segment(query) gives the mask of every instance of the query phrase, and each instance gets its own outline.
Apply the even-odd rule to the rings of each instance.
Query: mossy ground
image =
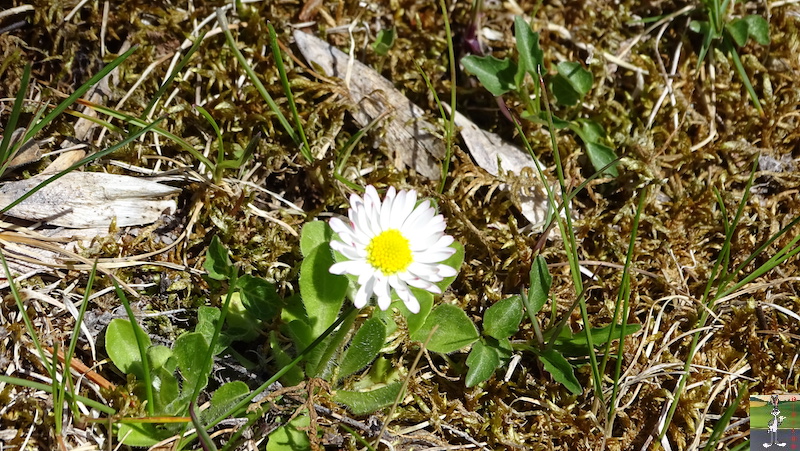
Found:
[[[481,24],[502,37],[488,42],[492,55],[514,55],[513,13],[532,14],[548,66],[563,60],[584,62],[596,80],[582,107],[556,111],[563,116],[587,115],[604,126],[621,160],[620,178],[593,181],[573,200],[579,256],[597,276],[586,280],[588,308],[593,327],[609,324],[622,275],[616,264],[624,263],[639,195],[648,190],[635,243],[630,322],[643,324],[643,332],[627,339],[622,368],[628,386],[608,438],[603,439],[606,424],[585,366],[577,372],[585,393],[574,397],[527,354],[507,382],[498,374],[484,385],[466,390],[462,379],[465,354],[430,358],[409,386],[409,396],[390,426],[398,429],[430,420],[426,435],[394,449],[422,449],[439,444],[469,444],[462,433],[492,449],[656,449],[652,436],[674,389],[702,308],[700,301],[725,237],[722,215],[713,190],[718,190],[731,219],[744,193],[754,160],[761,159],[755,183],[732,241],[732,268],[800,214],[798,163],[800,84],[800,61],[797,57],[799,5],[787,1],[766,10],[763,3],[735,4],[733,15],[759,14],[769,18],[771,45],[764,47],[751,43],[740,49],[745,69],[761,100],[765,116],[758,115],[726,55],[713,50],[697,70],[701,36],[688,31],[689,19],[704,19],[700,4],[651,31],[640,19],[669,15],[688,5],[683,2],[548,1],[511,3],[486,2]],[[157,258],[184,266],[184,272],[148,266],[122,270],[117,275],[128,282],[157,282],[138,304],[149,313],[195,307],[218,302],[203,279],[189,269],[200,269],[212,235],[220,236],[243,271],[275,281],[285,297],[294,293],[301,255],[297,233],[305,222],[323,213],[344,213],[349,190],[331,176],[339,152],[359,128],[346,112],[340,86],[319,79],[288,57],[289,79],[313,149],[330,139],[333,143],[315,162],[307,163],[246,78],[221,35],[207,37],[156,113],[168,115],[163,127],[201,149],[213,140],[213,130],[191,107],[200,102],[221,126],[229,152],[245,147],[257,131],[266,131],[254,157],[240,173],[229,172],[220,189],[199,183],[185,185],[177,220],[183,230],[194,213],[191,232],[179,246]],[[70,93],[112,57],[100,55],[102,28],[107,52],[117,52],[125,43],[141,47],[123,66],[106,104],[113,105],[143,77],[121,110],[138,116],[156,93],[175,51],[196,23],[212,15],[221,2],[158,3],[117,2],[103,25],[103,2],[87,2],[67,21],[72,4],[35,1],[33,10],[2,19],[2,27],[24,22],[0,34],[0,123],[5,124],[25,63],[31,63],[35,82],[29,98],[57,102],[61,93]],[[693,370],[666,436],[672,449],[688,449],[705,442],[717,420],[735,398],[744,380],[750,393],[798,392],[798,321],[762,303],[772,303],[798,313],[797,259],[793,258],[716,306],[711,326],[693,361]],[[451,233],[466,246],[466,264],[444,300],[462,306],[477,323],[489,305],[524,288],[540,234],[526,233],[515,200],[497,185],[536,183],[531,175],[492,177],[476,166],[457,141],[442,195],[436,183],[394,166],[380,145],[380,130],[372,130],[356,147],[343,174],[355,184],[412,188],[437,199]],[[353,24],[357,58],[375,68],[435,119],[438,110],[419,70],[425,71],[442,98],[451,90],[442,13],[434,2],[400,0],[384,3],[324,2],[301,20],[315,20],[314,32]],[[304,61],[292,44],[291,31],[305,5],[298,2],[247,3],[228,16],[241,49],[274,98],[286,105],[267,39],[267,20],[273,24],[287,52]],[[28,449],[57,449],[61,440],[53,434],[52,399],[24,389],[11,408],[0,408],[0,440],[8,450],[27,442]],[[20,376],[43,373],[8,297],[1,308],[5,326],[0,327],[0,371]],[[458,73],[458,108],[483,127],[519,144],[514,127],[501,116],[491,95],[464,74]],[[162,154],[161,170],[198,164],[174,143],[149,137],[113,156],[118,160],[151,168]],[[553,293],[562,315],[577,297],[560,239],[541,248],[554,276]],[[558,146],[568,183],[574,188],[593,174],[578,140],[568,133],[559,133]],[[71,316],[30,309],[46,345],[64,340],[73,327]],[[131,240],[122,245],[92,246],[86,255],[122,258],[158,248],[147,240]],[[748,430],[746,402],[735,411],[719,447],[727,449],[745,442]],[[522,123],[538,157],[553,171],[554,158],[548,137],[536,123]],[[188,323],[170,317],[145,321],[149,331],[169,344]],[[378,30],[395,27],[398,38],[386,57],[375,54],[368,45]],[[458,39],[470,23],[469,2],[457,2],[447,10]],[[65,114],[45,132],[53,147],[70,136],[74,118]],[[63,440],[67,448],[96,444],[81,424],[73,423]],[[797,234],[793,230],[768,247],[746,270],[762,265]],[[119,304],[111,294],[96,298],[89,310],[96,316],[111,311]],[[86,273],[60,272],[57,290],[85,283]],[[396,365],[411,365],[414,344],[393,355]],[[348,435],[327,417],[316,426],[334,436]],[[0,406],[8,405],[21,389],[6,385],[0,396]],[[97,372],[124,387],[125,378],[106,365]],[[346,50],[350,41],[346,32],[331,35],[328,41]],[[257,187],[269,189],[304,210],[302,215]],[[603,51],[647,72],[639,73],[605,59]],[[251,355],[266,352],[263,340],[238,349]],[[38,288],[55,281],[45,275],[24,283]],[[107,147],[121,138],[111,133],[92,146]],[[257,216],[247,205],[256,206],[284,224]],[[347,416],[347,411],[322,397],[314,399]],[[575,331],[583,328],[577,309],[569,324]],[[253,372],[262,379],[274,369],[267,364]],[[529,339],[534,332],[527,326],[514,339]],[[18,177],[39,169],[31,166],[8,175]],[[672,96],[658,100],[671,83]],[[519,107],[514,98],[505,98],[512,110]],[[85,348],[77,356],[90,359]],[[343,446],[356,447],[347,437]]]

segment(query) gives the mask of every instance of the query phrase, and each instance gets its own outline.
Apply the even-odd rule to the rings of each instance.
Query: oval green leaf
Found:
[[[392,405],[397,398],[403,385],[400,381],[377,389],[363,392],[350,391],[344,390],[337,390],[332,398],[337,402],[343,404],[355,415],[364,415],[374,412],[379,409]]]
[[[340,379],[348,376],[362,369],[374,360],[385,343],[386,339],[386,328],[383,322],[377,318],[370,318],[363,323],[354,336],[349,346],[342,357],[338,376]]]
[[[483,321],[484,333],[499,340],[515,334],[518,330],[523,317],[524,311],[521,298],[518,296],[512,296],[496,303],[486,310]]]
[[[348,285],[347,277],[330,273],[329,269],[334,262],[330,246],[326,243],[322,243],[314,248],[302,263],[300,275],[300,293],[315,337],[323,333],[336,319],[342,306]]]
[[[443,304],[434,309],[430,314],[421,328],[411,335],[412,340],[425,342],[435,327],[438,326],[427,345],[428,349],[435,352],[446,353],[454,352],[471,344],[478,340],[479,335],[474,323],[470,320],[462,309],[450,304]]]
[[[554,349],[549,349],[539,353],[539,357],[543,364],[546,371],[551,374],[556,381],[562,384],[571,392],[577,395],[582,393],[582,389],[579,382],[575,376],[573,368],[565,358]]]
[[[474,345],[466,361],[466,363],[469,368],[465,381],[467,387],[472,387],[489,379],[501,363],[497,351],[488,346],[482,341],[477,341]]]
[[[533,262],[531,269],[529,273],[530,287],[527,296],[527,308],[530,309],[530,314],[535,315],[541,310],[546,303],[549,297],[549,293],[552,283],[552,277],[549,272],[545,258],[541,255],[537,255]]]
[[[129,320],[117,318],[110,322],[106,331],[105,342],[106,350],[113,363],[124,373],[129,374],[133,374],[140,380],[144,380],[144,373],[142,363],[142,359],[137,342],[133,326]],[[140,339],[145,340],[145,348],[150,346],[150,339],[145,333],[140,333]]]
[[[246,309],[258,319],[266,321],[273,319],[279,311],[281,306],[281,300],[277,293],[275,286],[266,280],[248,275],[244,275],[238,279],[237,285],[240,291],[242,303]]]
[[[473,55],[464,56],[461,61],[465,69],[470,73],[476,76],[484,87],[495,96],[499,96],[504,94],[509,91],[516,89],[514,82],[517,71],[517,66],[508,58],[501,60],[491,56],[480,57]]]

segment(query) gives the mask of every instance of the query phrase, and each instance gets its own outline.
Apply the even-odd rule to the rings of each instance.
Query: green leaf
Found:
[[[173,349],[181,374],[185,380],[184,388],[192,392],[199,383],[200,388],[204,388],[208,381],[208,374],[205,372],[207,367],[206,362],[209,357],[208,352],[208,343],[203,335],[198,332],[192,332],[183,334],[176,339]]]
[[[736,19],[726,24],[725,27],[737,45],[740,47],[745,45],[748,39],[748,24],[742,19]]]
[[[331,249],[328,243],[318,244],[306,257],[301,264],[300,279],[300,293],[315,337],[321,335],[336,319],[343,303],[348,285],[347,277],[330,273],[329,269],[334,262]]]
[[[605,131],[601,125],[595,121],[587,119],[578,119],[577,121],[580,126],[580,136],[584,141],[591,142],[600,142],[606,139],[606,135]]]
[[[609,164],[614,163],[604,170],[603,176],[610,177],[617,177],[618,173],[615,161],[617,157],[613,149],[601,143],[606,140],[606,135],[602,126],[594,121],[586,119],[579,119],[575,121],[580,125],[580,129],[574,126],[570,128],[577,133],[584,142],[586,149],[587,156],[595,171],[600,171]]]
[[[543,52],[539,45],[539,34],[532,31],[529,25],[522,16],[517,15],[514,19],[516,46],[519,53],[519,57],[520,67],[525,71],[531,74],[537,82],[538,67],[542,65],[544,57]]]
[[[266,280],[248,275],[244,275],[238,279],[237,284],[240,291],[242,302],[245,308],[257,318],[264,321],[272,320],[278,313],[282,303],[274,285]]]
[[[422,327],[410,336],[413,340],[425,342],[433,329],[438,326],[428,344],[427,348],[433,352],[450,353],[465,347],[475,342],[479,337],[476,327],[461,308],[448,304],[442,304],[432,311]]]
[[[539,352],[539,357],[543,364],[545,370],[551,374],[556,381],[561,383],[572,393],[578,395],[583,391],[576,377],[575,377],[573,368],[565,358],[554,349]]]
[[[194,331],[201,334],[205,339],[207,343],[210,343],[215,331],[217,323],[220,321],[221,313],[218,308],[206,306],[202,306],[198,308],[198,321]],[[229,346],[231,340],[225,335],[220,335],[214,349],[214,355],[219,354]]]
[[[270,352],[275,359],[276,367],[281,368],[287,366],[294,359],[286,353],[283,348],[283,344],[279,339],[276,331],[271,331],[269,338]],[[306,378],[301,365],[295,365],[280,379],[284,386],[293,386],[298,384]]]
[[[597,171],[599,171],[607,165],[613,162],[617,157],[613,149],[597,142],[585,142],[587,155],[593,167]],[[604,176],[615,178],[619,175],[615,163],[604,170]]]
[[[228,305],[228,312],[225,319],[227,327],[223,334],[234,341],[251,341],[259,336],[259,332],[262,328],[261,323],[243,304],[241,292],[231,293],[231,299]]]
[[[491,93],[495,96],[499,96],[517,88],[514,83],[517,70],[517,66],[508,58],[501,60],[491,56],[480,57],[473,55],[469,55],[462,58],[461,62],[466,70],[477,77],[483,86]]]
[[[200,417],[205,423],[225,413],[250,393],[250,389],[246,383],[242,381],[235,381],[222,384],[214,393],[211,400],[211,404],[209,408],[200,413]],[[234,412],[233,416],[238,415]]]
[[[483,323],[484,333],[499,340],[513,335],[517,332],[524,313],[522,302],[520,296],[512,296],[496,303],[487,309],[484,315]]]
[[[702,21],[692,20],[689,25],[689,29],[694,32],[705,35],[708,35],[711,31],[710,25],[708,21]]]
[[[592,88],[593,81],[593,77],[591,73],[583,68],[580,63],[572,62],[560,62],[557,67],[558,74],[552,80],[552,90],[557,102],[562,105],[569,106],[577,104]]]
[[[378,318],[370,318],[363,323],[354,336],[349,346],[342,357],[338,376],[340,379],[348,376],[360,370],[365,367],[374,360],[385,343],[386,339],[386,328],[382,320]]]
[[[353,390],[360,391],[371,390],[377,387],[384,386],[401,380],[403,376],[399,370],[393,364],[390,360],[381,356],[374,360],[370,368],[360,379],[353,384]]]
[[[769,24],[765,18],[759,15],[747,15],[744,19],[748,26],[748,35],[754,39],[758,43],[765,46],[770,43],[769,30]]]
[[[554,115],[550,115],[547,111],[543,111],[537,114],[533,114],[526,111],[523,111],[521,115],[522,118],[548,127],[550,122],[548,116],[552,117],[553,128],[558,130],[568,128],[572,123],[558,117]]]
[[[344,405],[355,415],[364,415],[374,412],[379,409],[392,405],[398,396],[402,387],[402,382],[397,382],[377,389],[363,392],[350,391],[344,390],[338,390],[334,393],[333,400]]]
[[[312,343],[316,337],[311,328],[305,321],[299,319],[297,320],[293,320],[286,324],[285,330],[295,344],[296,348],[300,350],[304,349]]]
[[[306,413],[298,416],[285,425],[278,428],[269,435],[266,447],[266,451],[306,451],[311,449],[311,445],[306,430],[310,423],[310,419]]]
[[[531,314],[534,315],[540,311],[546,303],[548,299],[550,290],[552,283],[552,277],[549,273],[546,261],[543,256],[537,255],[533,262],[529,275],[530,283],[530,288],[527,295],[528,301],[527,308],[531,309]]]
[[[175,433],[164,429],[158,428],[153,424],[147,423],[121,423],[117,432],[118,440],[125,445],[137,447],[150,447],[163,440],[174,435]]]
[[[472,387],[489,379],[497,368],[501,365],[500,359],[497,352],[482,341],[477,341],[473,346],[471,351],[466,361],[466,363],[469,368],[465,381],[467,387]]]
[[[393,45],[395,40],[396,34],[396,30],[393,26],[393,28],[389,29],[384,28],[379,31],[376,37],[376,41],[372,45],[373,50],[379,55],[384,56],[386,55]]]
[[[216,234],[212,239],[206,254],[206,260],[203,265],[211,279],[218,280],[227,280],[230,276],[232,263],[229,258],[227,249],[223,246]]]
[[[586,344],[586,339],[585,332],[581,331],[574,333],[565,328],[556,339],[554,345],[559,351],[563,355],[571,357],[585,357],[589,355],[588,347]],[[609,335],[611,331],[611,325],[598,328],[591,328],[590,333],[593,343],[597,348],[609,341]],[[637,324],[626,324],[624,331],[625,336],[635,333],[641,329],[641,325]],[[621,325],[617,325],[610,340],[615,340],[619,338]]]
[[[491,349],[495,351],[502,364],[505,364],[509,362],[514,351],[511,343],[508,338],[496,339],[492,337],[484,337],[485,344]]]
[[[610,336],[611,330],[611,324],[598,328],[591,328],[590,333],[593,344],[597,346],[604,344],[608,341],[619,339],[621,325],[615,326],[614,330],[613,337]],[[582,331],[574,333],[568,331],[565,338],[560,337],[557,339],[557,343],[563,343],[584,344],[586,341],[584,332]],[[632,324],[630,323],[625,325],[623,336],[627,336],[637,332],[641,329],[641,324]]]
[[[328,243],[335,235],[333,231],[330,227],[327,222],[321,221],[313,221],[305,224],[301,231],[301,240],[300,245],[302,254],[306,257],[310,255],[313,250],[318,246],[324,243]]]
[[[142,359],[136,339],[133,325],[127,320],[119,318],[115,318],[110,322],[106,331],[105,344],[107,353],[114,364],[124,373],[129,374],[133,374],[140,380],[144,380],[144,373],[142,363]],[[150,346],[150,337],[140,331],[140,339],[144,340],[146,347]]]
[[[177,379],[173,373],[162,367],[153,370],[151,375],[155,391],[154,396],[155,412],[168,415],[179,415],[183,413],[181,410],[170,411],[167,409],[180,397],[180,388]]]
[[[162,368],[163,367],[172,372],[175,370],[172,350],[165,346],[152,346],[147,349],[147,355],[152,369]],[[173,364],[169,364],[170,360]]]

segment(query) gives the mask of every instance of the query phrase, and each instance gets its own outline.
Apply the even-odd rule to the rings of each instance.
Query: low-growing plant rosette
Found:
[[[330,241],[331,248],[340,254],[341,258],[329,268],[331,273],[341,275],[351,275],[357,277],[357,290],[353,300],[355,307],[363,309],[374,295],[381,310],[387,310],[391,304],[393,291],[411,313],[420,313],[420,302],[409,287],[418,288],[434,294],[441,294],[443,289],[436,284],[457,274],[457,269],[445,262],[458,251],[453,245],[455,241],[453,237],[445,233],[446,223],[443,216],[437,212],[428,198],[418,203],[417,191],[413,190],[399,190],[390,186],[382,202],[374,186],[368,185],[363,198],[355,194],[351,195],[347,221],[333,217],[328,224],[339,237]]]

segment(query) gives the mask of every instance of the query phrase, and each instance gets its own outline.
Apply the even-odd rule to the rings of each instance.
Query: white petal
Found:
[[[414,254],[413,258],[415,262],[426,263],[437,263],[441,262],[445,260],[454,254],[455,249],[447,247],[449,248],[441,248],[433,250],[429,250],[424,252]]]
[[[378,299],[378,305],[381,310],[387,310],[391,302],[390,290],[388,280],[388,278],[384,277],[378,277],[375,284],[374,291]]]
[[[412,212],[416,204],[417,194],[413,189],[409,191],[401,191],[395,203],[392,214],[391,221],[394,227],[401,228],[403,223]],[[402,201],[400,197],[402,194]]]
[[[455,241],[453,237],[449,235],[444,235],[431,247],[450,247],[453,242]],[[453,254],[456,251],[453,247]]]
[[[408,276],[402,276],[401,279],[409,285],[413,287],[423,289],[428,291],[432,291],[429,288],[434,285],[427,281],[409,274]]]
[[[374,278],[370,278],[367,282],[360,287],[355,297],[354,302],[354,306],[357,308],[362,308],[366,305],[373,293],[373,289],[375,280]]]
[[[441,264],[437,266],[438,270],[438,273],[440,276],[445,278],[450,277],[457,275],[458,271],[454,268],[448,265],[442,264]]]
[[[390,187],[386,194],[379,213],[381,229],[385,231],[392,228],[391,223],[391,213],[393,208],[395,204],[396,196],[396,191],[394,187]]]
[[[365,257],[365,255],[361,255],[358,251],[358,249],[352,246],[345,243],[339,241],[333,240],[330,243],[331,248],[336,251],[341,253],[347,258],[351,260],[359,259]]]
[[[411,313],[415,314],[419,313],[420,309],[420,305],[417,299],[413,296],[411,296],[408,300],[404,300],[404,303],[406,307]]]
[[[359,196],[357,194],[353,193],[352,195],[351,193],[350,200],[351,208],[358,208],[364,204],[364,200]]]
[[[374,203],[376,203],[380,202],[380,198],[378,193],[376,189],[373,185],[367,185],[365,188],[365,192],[364,196],[365,202],[369,202],[367,201],[370,200]]]
[[[365,235],[370,237],[374,237],[377,233],[373,230],[372,226],[372,222],[370,219],[370,213],[367,208],[361,208],[356,211],[356,220],[354,221],[356,230],[359,234]]]
[[[428,216],[421,216],[415,219],[413,222],[409,221],[406,222],[405,227],[417,229],[422,234],[435,234],[444,232],[446,225],[443,215],[436,215],[434,210],[432,208],[427,210],[428,215],[432,214],[435,216],[430,216],[428,220]],[[427,220],[427,222],[422,221]]]
[[[363,261],[349,260],[346,261],[335,263],[328,269],[330,273],[339,275],[348,274],[359,276],[362,274],[372,271],[371,267]]]
[[[436,233],[430,235],[426,237],[417,237],[411,241],[411,249],[413,252],[420,253],[431,250],[435,250],[437,249],[436,245],[441,239],[443,235],[442,233]]]
[[[418,262],[414,261],[406,268],[406,272],[413,275],[415,277],[426,279],[430,277],[434,277],[437,273],[437,269],[435,265]]]
[[[420,305],[418,301],[408,288],[407,284],[398,277],[393,277],[389,279],[390,284],[408,309],[413,313],[419,313]]]
[[[344,221],[337,217],[333,217],[329,222],[331,229],[338,234],[344,234],[352,233],[352,227],[348,226]]]
[[[433,230],[431,224],[434,224],[434,228],[438,222],[435,218],[436,214],[432,207],[423,211],[423,213],[412,220],[411,217],[404,225],[404,226],[412,229],[422,231]]]
[[[403,230],[419,230],[418,223],[426,223],[432,219],[435,215],[435,211],[430,206],[430,201],[426,199],[418,206],[414,210],[406,219],[403,224]],[[420,221],[420,217],[425,220]]]

